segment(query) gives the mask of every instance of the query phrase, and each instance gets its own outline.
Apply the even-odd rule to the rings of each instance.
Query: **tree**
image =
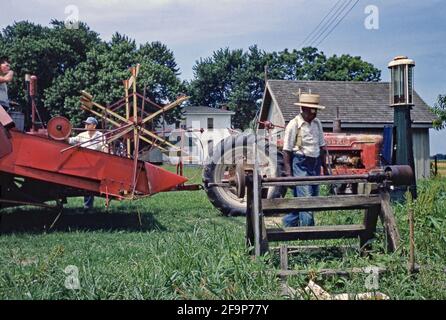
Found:
[[[433,123],[434,128],[438,130],[444,129],[446,126],[446,95],[439,95],[437,99],[437,101],[432,109],[433,113],[437,116],[437,118]]]
[[[341,81],[380,81],[381,74],[380,70],[376,68],[371,64],[362,60],[359,56],[354,57],[345,54],[338,57],[335,55],[327,59],[324,68],[324,72],[320,80]]]
[[[45,107],[50,111],[52,116],[57,115],[62,115],[66,116],[75,123],[80,123],[85,116],[85,112],[80,109],[80,91],[85,90],[93,94],[95,101],[103,105],[111,104],[124,96],[124,92],[122,80],[130,78],[129,68],[140,62],[140,72],[138,78],[138,91],[142,93],[144,87],[147,87],[147,96],[153,101],[159,104],[174,100],[177,94],[186,90],[178,78],[178,69],[172,52],[164,45],[158,42],[146,43],[138,48],[135,41],[115,32],[110,42],[103,42],[88,52],[86,60],[80,63],[76,67],[69,69],[55,80],[53,85],[45,91]],[[166,114],[166,120],[176,119],[180,115],[178,110]],[[145,111],[150,111],[150,107],[146,104]]]
[[[219,108],[223,105],[227,105],[230,110],[238,112],[233,120],[234,126],[238,128],[246,128],[251,120],[257,112],[256,101],[261,97],[264,90],[264,68],[272,60],[272,55],[268,54],[261,50],[256,46],[251,46],[246,53],[239,49],[235,50],[221,49],[213,53],[212,57],[201,59],[197,62],[193,68],[194,72],[194,79],[189,85],[189,92],[192,98],[191,103],[197,105],[201,105]]]
[[[50,86],[55,78],[63,74],[66,70],[75,66],[86,58],[87,52],[93,47],[99,44],[100,40],[97,33],[90,30],[86,24],[80,22],[78,30],[71,30],[64,27],[64,22],[53,20],[50,27],[44,27],[27,21],[17,22],[10,26],[7,26],[0,34],[0,52],[10,58],[12,67],[15,72],[14,80],[9,86],[10,97],[12,97],[23,106],[26,105],[26,95],[24,89],[24,77],[26,73],[36,74],[38,78],[38,103],[40,106],[44,90]]]
[[[179,71],[173,54],[166,46],[159,42],[146,43],[138,47],[134,40],[118,33],[114,34],[110,42],[102,41],[96,32],[92,31],[85,23],[79,23],[79,29],[66,29],[63,21],[52,20],[49,28],[26,21],[17,22],[0,32],[0,52],[10,57],[12,67],[15,72],[14,80],[9,86],[10,97],[17,101],[23,106],[27,105],[24,82],[24,75],[29,72],[38,76],[38,95],[37,104],[45,107],[45,118],[57,115],[67,116],[75,124],[85,117],[85,112],[80,109],[79,99],[81,90],[87,90],[94,94],[96,101],[102,104],[112,103],[124,95],[122,80],[130,77],[129,68],[137,63],[141,64],[139,79],[139,89],[141,93],[145,85],[148,90],[148,96],[159,105],[175,99],[177,94],[185,91],[185,84],[178,79]],[[166,119],[171,120],[180,116],[179,109],[166,114]],[[148,105],[145,111],[149,111]]]
[[[246,53],[241,50],[218,49],[211,57],[198,60],[194,67],[194,78],[189,84],[189,90],[192,97],[191,103],[215,107],[219,107],[224,104],[229,106],[236,114],[232,122],[236,128],[246,129],[258,110],[257,101],[262,98],[265,84],[265,66],[267,66],[268,79],[295,80],[327,80],[350,81],[379,81],[381,72],[371,64],[364,61],[359,57],[353,57],[349,55],[334,56],[327,58],[324,53],[312,47],[289,51],[288,49],[278,52],[267,53],[256,46],[251,46]]]

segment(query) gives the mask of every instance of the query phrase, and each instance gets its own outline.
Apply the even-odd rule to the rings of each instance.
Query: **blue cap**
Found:
[[[98,125],[98,121],[93,117],[89,117],[83,122],[86,124],[91,124]]]

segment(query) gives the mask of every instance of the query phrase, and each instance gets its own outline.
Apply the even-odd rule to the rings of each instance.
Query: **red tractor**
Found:
[[[234,182],[236,178],[236,165],[242,163],[253,164],[254,151],[253,147],[255,139],[259,146],[258,156],[260,164],[260,169],[262,177],[278,177],[282,175],[283,167],[283,157],[281,151],[283,141],[275,139],[267,132],[262,138],[256,138],[254,134],[245,134],[229,137],[218,144],[210,161],[204,168],[203,175],[204,187],[211,202],[225,215],[233,215],[246,214],[246,199],[238,197]],[[329,155],[327,161],[331,170],[331,175],[347,175],[368,173],[381,166],[381,154],[382,136],[378,135],[364,134],[325,133],[326,148]],[[365,192],[356,184],[333,185],[331,191],[337,194]],[[287,189],[283,187],[270,187],[262,191],[263,197],[268,198],[282,197]],[[229,182],[229,186],[224,185]],[[209,183],[213,187],[208,187]],[[270,124],[269,129],[273,128]]]

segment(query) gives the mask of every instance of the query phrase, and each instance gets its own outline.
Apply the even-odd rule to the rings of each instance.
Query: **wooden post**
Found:
[[[253,173],[253,212],[254,234],[254,239],[255,253],[255,257],[260,256],[261,252],[260,251],[260,221],[259,217],[260,207],[259,209],[261,196],[259,190],[259,178],[257,168],[258,160],[255,154],[255,160],[256,164]],[[253,147],[256,153],[256,146]]]
[[[253,245],[254,247],[254,241],[253,208],[253,181],[252,176],[253,175],[250,174],[246,175],[247,197],[247,201],[246,224],[246,244],[248,248],[252,248]],[[255,254],[254,250],[251,249],[249,252],[250,256]]]
[[[288,248],[286,245],[282,244],[280,246],[280,262],[281,270],[283,271],[287,271],[288,269]]]
[[[435,166],[434,168],[435,176],[439,175],[438,174],[438,159],[436,155],[434,158],[435,163],[434,166]]]
[[[361,253],[365,253],[365,251],[370,249],[371,245],[366,243],[369,241],[374,238],[376,230],[376,226],[378,218],[380,211],[380,206],[376,206],[369,208],[365,209],[364,220],[364,224],[365,230],[360,236],[360,249]]]
[[[129,95],[129,80],[124,80],[125,94],[125,99],[126,115],[126,119],[128,123],[130,116]],[[127,137],[126,141],[127,147],[127,157],[130,157],[130,141]]]
[[[415,266],[415,253],[414,232],[414,217],[413,208],[410,207],[408,212],[409,224],[409,238],[410,242],[409,244],[410,248],[409,253],[409,271],[410,273],[414,273],[416,269]]]
[[[134,158],[136,158],[136,155],[138,151],[137,143],[139,143],[138,134],[138,130],[136,126],[137,124],[138,115],[137,102],[138,102],[137,97],[137,90],[136,81],[137,73],[137,69],[138,68],[134,67],[132,68],[133,84],[133,121],[135,125],[133,132],[134,138]]]
[[[258,212],[259,234],[259,244],[260,250],[259,248],[260,255],[263,255],[269,251],[269,247],[268,242],[264,216],[262,208],[262,190],[261,177],[262,176],[258,175],[258,182],[259,180],[257,192],[259,196],[258,197]]]
[[[380,190],[381,206],[381,212],[380,217],[383,224],[386,235],[387,247],[388,252],[394,252],[397,248],[399,246],[400,238],[399,232],[397,227],[395,218],[390,202],[390,193],[386,190]]]

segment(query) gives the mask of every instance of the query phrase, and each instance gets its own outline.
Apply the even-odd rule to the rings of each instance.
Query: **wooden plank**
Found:
[[[279,241],[302,240],[334,239],[345,238],[356,238],[362,234],[365,229],[363,225],[344,225],[322,226],[303,227],[281,228],[267,229],[267,233],[268,241]]]
[[[380,193],[381,203],[381,212],[380,217],[383,224],[386,235],[387,247],[388,252],[394,252],[397,248],[399,246],[400,238],[399,232],[396,224],[396,220],[391,206],[389,193],[387,191],[383,191]]]
[[[308,270],[277,270],[277,274],[280,278],[291,276],[313,275],[319,275],[328,277],[329,276],[343,276],[347,277],[353,274],[361,274],[359,273],[369,274],[365,270],[365,268],[351,268],[343,270],[337,269],[330,269]],[[379,267],[377,268],[378,274],[382,274],[388,271],[386,270],[388,269]]]
[[[280,262],[281,270],[288,270],[288,249],[286,245],[282,244],[280,246]]]
[[[318,245],[306,245],[304,246],[287,246],[288,250],[288,255],[298,254],[305,253],[309,253],[316,254],[314,253],[334,252],[338,252],[341,254],[345,254],[349,251],[353,251],[358,252],[360,248],[358,245],[340,245],[336,246]],[[280,251],[280,246],[276,247],[271,247],[270,250],[274,252],[275,251]]]
[[[310,197],[304,197],[267,199],[262,199],[262,209],[265,214],[279,212],[302,211],[308,211],[306,210],[317,211],[354,209],[362,209],[380,205],[381,201],[379,195],[342,195],[344,196]]]
[[[246,176],[247,197],[247,201],[246,224],[246,244],[248,248],[252,249],[249,251],[250,255],[254,255],[255,251],[251,248],[254,246],[255,241],[254,240],[254,235],[253,212],[253,182],[251,174]]]
[[[366,249],[367,250],[371,249],[371,244],[367,243],[375,237],[376,228],[378,217],[380,213],[380,207],[378,206],[373,206],[375,207],[368,208],[365,210],[364,219],[364,225],[365,229],[364,233],[361,234],[360,239],[360,245],[361,251],[364,253]]]

